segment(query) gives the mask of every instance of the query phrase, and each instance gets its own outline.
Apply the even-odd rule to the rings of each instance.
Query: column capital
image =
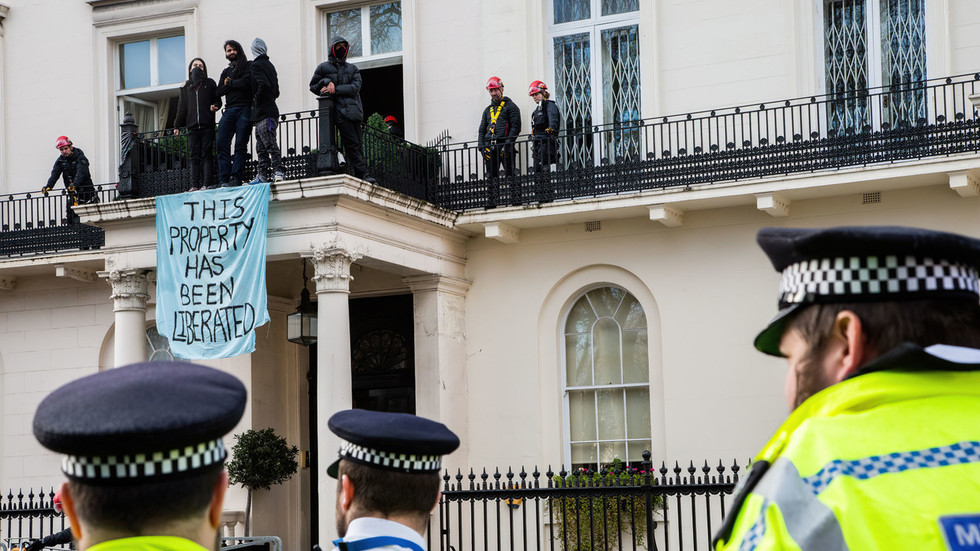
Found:
[[[312,278],[316,285],[316,293],[336,292],[349,293],[350,283],[353,278],[350,273],[351,264],[363,256],[344,247],[330,246],[314,249],[311,258],[316,273]]]
[[[113,301],[114,311],[145,311],[149,296],[148,292],[149,284],[153,276],[149,270],[141,269],[126,269],[118,270],[112,270],[98,272],[99,277],[106,279],[112,287],[112,293],[110,297]]]
[[[451,276],[438,275],[434,274],[428,274],[420,276],[411,276],[403,278],[402,281],[407,284],[412,292],[437,291],[465,297],[472,283],[468,280]]]

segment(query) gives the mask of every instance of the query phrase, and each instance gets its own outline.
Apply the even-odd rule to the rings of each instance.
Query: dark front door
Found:
[[[383,297],[360,298],[350,300],[350,318],[352,373],[352,395],[354,408],[388,412],[415,413],[414,349],[413,296],[409,294]]]

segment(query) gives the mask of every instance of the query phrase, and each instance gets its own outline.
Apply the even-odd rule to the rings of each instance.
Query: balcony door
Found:
[[[882,125],[893,128],[903,124],[913,125],[926,116],[925,90],[911,85],[926,79],[925,0],[824,0],[822,6],[825,82],[826,92],[833,96],[828,106],[828,127],[831,132],[861,132],[865,125],[871,125],[873,130],[880,130]],[[867,90],[883,86],[880,101]]]
[[[588,166],[603,160],[629,159],[639,154],[640,133],[633,123],[642,119],[640,94],[641,88],[639,30],[639,0],[551,0],[549,29],[553,79],[552,98],[557,102],[562,118],[563,130],[572,134],[561,142],[561,162],[565,167]],[[601,124],[605,131],[594,134],[583,132]]]

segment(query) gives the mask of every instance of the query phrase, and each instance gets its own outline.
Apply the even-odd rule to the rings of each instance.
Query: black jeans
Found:
[[[342,121],[338,120],[335,125],[339,134],[344,156],[350,171],[355,177],[363,178],[369,175],[368,169],[364,160],[362,148],[362,132],[360,123],[356,122]]]
[[[485,160],[485,176],[487,180],[488,196],[488,207],[492,208],[497,206],[499,198],[499,188],[500,166],[503,165],[504,177],[514,177],[516,150],[512,145],[490,145]],[[513,204],[520,204],[522,200],[519,189],[512,189],[511,194]],[[513,186],[520,185],[512,181]]]
[[[190,164],[191,188],[211,187],[215,186],[214,177],[214,160],[213,156],[215,137],[214,127],[208,128],[189,128],[187,137],[188,145],[188,156]]]

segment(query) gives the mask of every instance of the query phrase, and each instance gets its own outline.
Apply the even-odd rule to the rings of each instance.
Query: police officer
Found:
[[[439,497],[441,458],[459,447],[459,438],[443,424],[409,414],[376,412],[364,410],[348,410],[336,413],[328,421],[328,428],[342,439],[338,460],[326,470],[330,476],[338,479],[337,516],[337,531],[340,539],[333,541],[339,551],[364,551],[370,549],[425,551],[425,536],[430,514],[437,504]]]
[[[68,383],[46,396],[35,413],[33,429],[37,440],[47,448],[63,454],[62,469],[68,479],[59,492],[79,550],[108,551],[127,550],[182,551],[215,550],[227,476],[223,466],[227,453],[222,439],[241,419],[246,399],[245,387],[235,377],[215,369],[183,362],[146,362],[100,372]]]
[[[754,340],[758,351],[788,359],[786,392],[792,413],[757,456],[714,543],[717,550],[823,549],[965,549],[977,544],[977,526],[980,521],[980,301],[980,240],[954,234],[903,227],[843,227],[824,229],[765,228],[758,233],[758,242],[782,276],[779,292],[779,314]]]

